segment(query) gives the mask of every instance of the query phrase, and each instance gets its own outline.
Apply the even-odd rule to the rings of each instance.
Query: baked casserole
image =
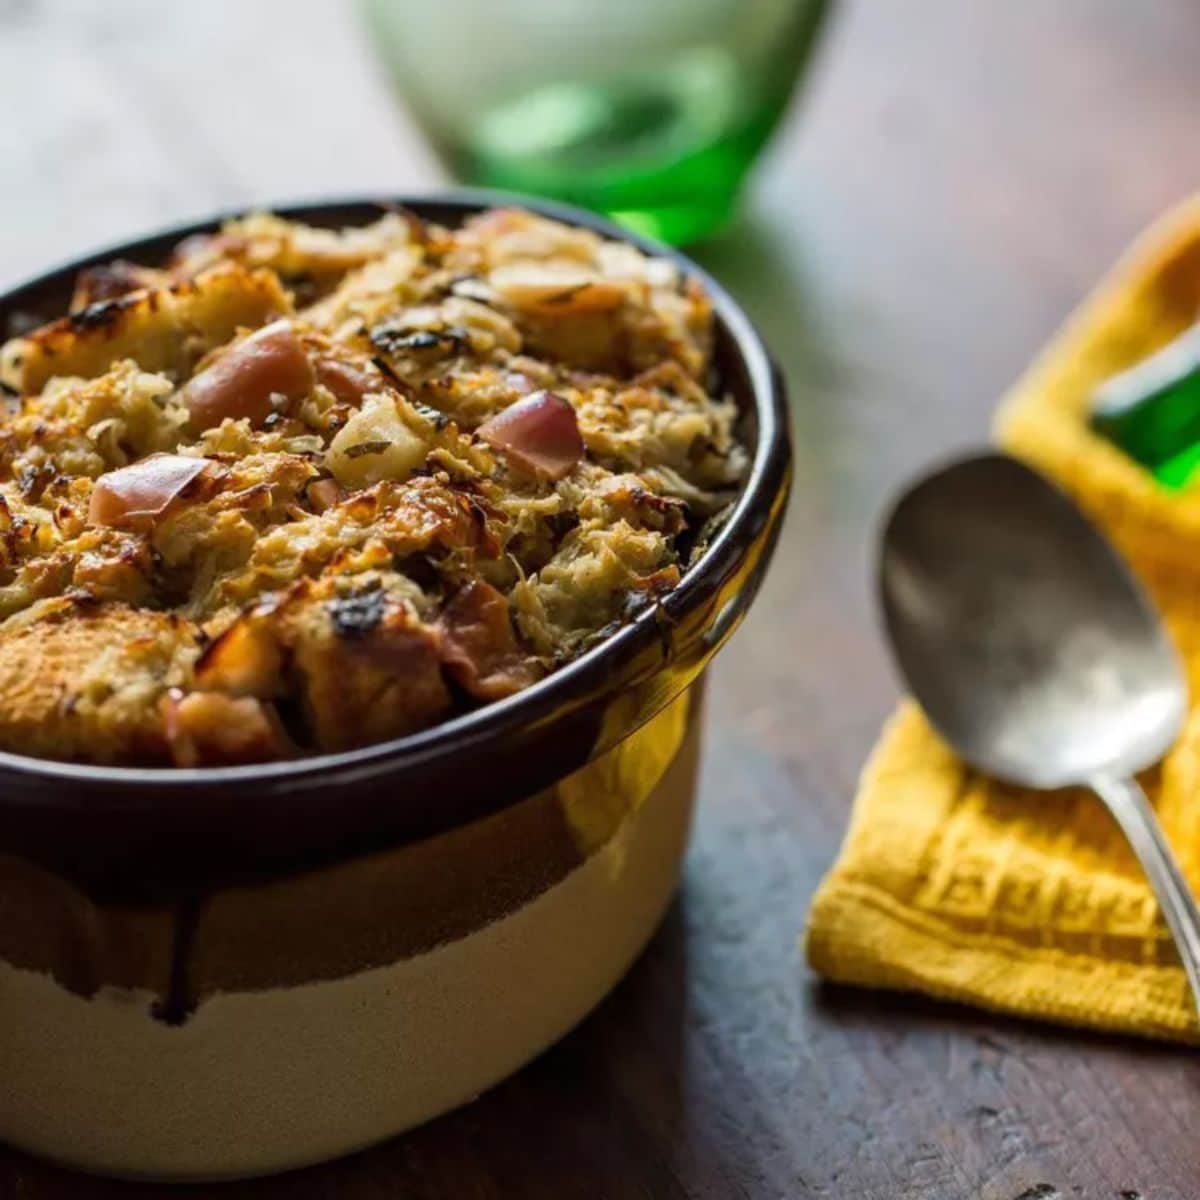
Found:
[[[328,231],[262,213],[228,222],[219,233],[186,239],[162,268],[120,261],[81,272],[68,316],[8,341],[0,355],[10,412],[0,428],[0,749],[38,756],[105,763],[185,766],[253,762],[340,750],[401,736],[529,686],[669,591],[732,499],[747,461],[735,434],[736,406],[711,384],[709,304],[702,286],[671,262],[573,226],[515,209],[495,209],[450,230],[395,211],[365,227]]]

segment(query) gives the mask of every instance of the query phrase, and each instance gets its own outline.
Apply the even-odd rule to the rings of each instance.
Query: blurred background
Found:
[[[155,220],[167,204],[178,210],[258,202],[267,194],[400,190],[451,178],[476,185],[537,193],[604,211],[644,233],[677,243],[694,242],[721,230],[733,215],[748,171],[782,119],[807,67],[832,0],[462,0],[418,5],[407,0],[260,0],[169,6],[140,0],[0,0],[5,95],[24,119],[5,123],[12,142],[6,170],[32,190],[49,184],[55,164],[74,163],[73,188],[62,188],[59,210],[38,206],[48,231],[79,220],[79,177],[86,169],[89,194],[104,193],[104,208],[128,205],[130,219]]]

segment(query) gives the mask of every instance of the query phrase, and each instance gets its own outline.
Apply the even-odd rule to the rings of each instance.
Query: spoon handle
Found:
[[[1189,979],[1194,1002],[1200,1011],[1200,911],[1144,791],[1135,780],[1098,776],[1090,781],[1092,788],[1105,803],[1125,834],[1155,893]]]

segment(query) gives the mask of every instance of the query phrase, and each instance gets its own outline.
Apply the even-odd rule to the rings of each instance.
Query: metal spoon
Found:
[[[1004,781],[1040,789],[1086,784],[1104,801],[1129,840],[1157,896],[1200,1009],[1200,912],[1135,774],[1159,760],[1178,735],[1187,708],[1187,689],[1180,662],[1151,603],[1113,547],[1061,491],[1011,457],[989,454],[953,464],[915,484],[898,502],[885,527],[879,563],[879,585],[886,626],[898,666],[932,723],[966,762]]]

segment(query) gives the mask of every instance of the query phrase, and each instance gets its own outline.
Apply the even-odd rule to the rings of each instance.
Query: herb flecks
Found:
[[[386,594],[381,590],[375,589],[348,596],[329,600],[325,605],[338,636],[349,639],[361,638],[370,634],[382,620],[386,607]]]
[[[348,448],[344,451],[346,457],[352,459],[374,454],[382,453],[390,448],[392,443],[385,440],[378,440],[358,443]]]

